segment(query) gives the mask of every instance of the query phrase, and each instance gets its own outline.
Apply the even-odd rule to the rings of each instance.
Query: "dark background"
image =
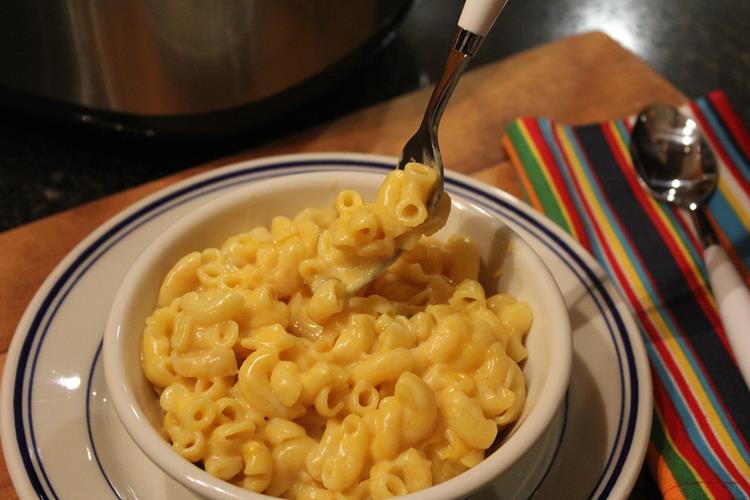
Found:
[[[395,35],[379,53],[362,61],[362,67],[286,118],[257,130],[221,140],[144,140],[104,133],[63,121],[57,121],[5,109],[0,114],[0,232],[167,174],[297,131],[434,82],[439,75],[462,4],[461,0],[416,0]],[[568,35],[596,30],[604,32],[638,55],[689,96],[696,97],[718,87],[725,90],[746,124],[750,124],[750,0],[511,0],[473,63],[475,67]]]

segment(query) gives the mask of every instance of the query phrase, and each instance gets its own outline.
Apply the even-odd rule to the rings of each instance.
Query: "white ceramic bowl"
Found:
[[[341,189],[354,188],[371,200],[383,178],[382,174],[366,172],[342,176],[332,172],[309,172],[257,182],[209,202],[177,222],[154,241],[141,255],[130,270],[116,295],[106,328],[103,351],[105,375],[115,410],[131,437],[148,457],[169,475],[200,495],[215,498],[269,498],[246,491],[212,476],[175,453],[160,434],[161,412],[157,397],[141,371],[140,356],[141,338],[146,318],[155,309],[158,289],[166,273],[179,258],[192,251],[220,245],[228,236],[258,225],[267,225],[275,215],[293,215],[303,208],[328,206]],[[483,261],[482,280],[488,292],[505,291],[530,304],[534,312],[534,322],[525,342],[529,355],[523,366],[528,391],[526,403],[520,419],[505,436],[503,443],[480,464],[455,478],[409,496],[414,499],[463,497],[491,482],[519,460],[545,432],[564,398],[571,368],[572,347],[568,314],[558,287],[544,264],[529,246],[500,220],[470,201],[454,196],[452,211],[447,225],[437,236],[461,232],[470,236],[479,247]]]

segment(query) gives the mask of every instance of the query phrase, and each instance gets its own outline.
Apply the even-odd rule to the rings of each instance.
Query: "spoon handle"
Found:
[[[724,328],[738,366],[747,386],[750,388],[750,292],[724,249],[718,243],[706,247],[704,251],[704,258],[708,272],[710,282],[712,287]]]

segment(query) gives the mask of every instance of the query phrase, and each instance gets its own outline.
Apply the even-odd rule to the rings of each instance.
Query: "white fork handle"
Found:
[[[460,17],[458,22],[458,26],[466,30],[481,36],[485,37],[491,28],[499,14],[507,2],[507,0],[466,0]]]
[[[720,245],[714,244],[705,248],[704,257],[711,285],[727,337],[734,354],[738,366],[748,388],[750,388],[750,292],[724,249]]]

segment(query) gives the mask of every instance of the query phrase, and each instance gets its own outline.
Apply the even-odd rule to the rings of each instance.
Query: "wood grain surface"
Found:
[[[677,105],[685,102],[686,97],[640,60],[602,33],[590,33],[561,40],[470,71],[461,81],[443,117],[440,133],[441,150],[447,168],[466,173],[516,195],[521,195],[513,172],[501,147],[500,140],[507,122],[521,116],[545,116],[555,120],[576,124],[599,121],[635,113],[646,104],[658,101]],[[397,156],[404,142],[416,130],[431,89],[423,89],[385,102],[345,117],[247,152],[179,173],[0,234],[0,275],[5,277],[0,294],[0,367],[4,364],[7,350],[18,322],[34,293],[57,264],[78,242],[98,226],[132,203],[161,188],[197,173],[236,161],[276,154],[318,151],[362,152]],[[4,461],[0,466],[0,498],[16,498]]]

